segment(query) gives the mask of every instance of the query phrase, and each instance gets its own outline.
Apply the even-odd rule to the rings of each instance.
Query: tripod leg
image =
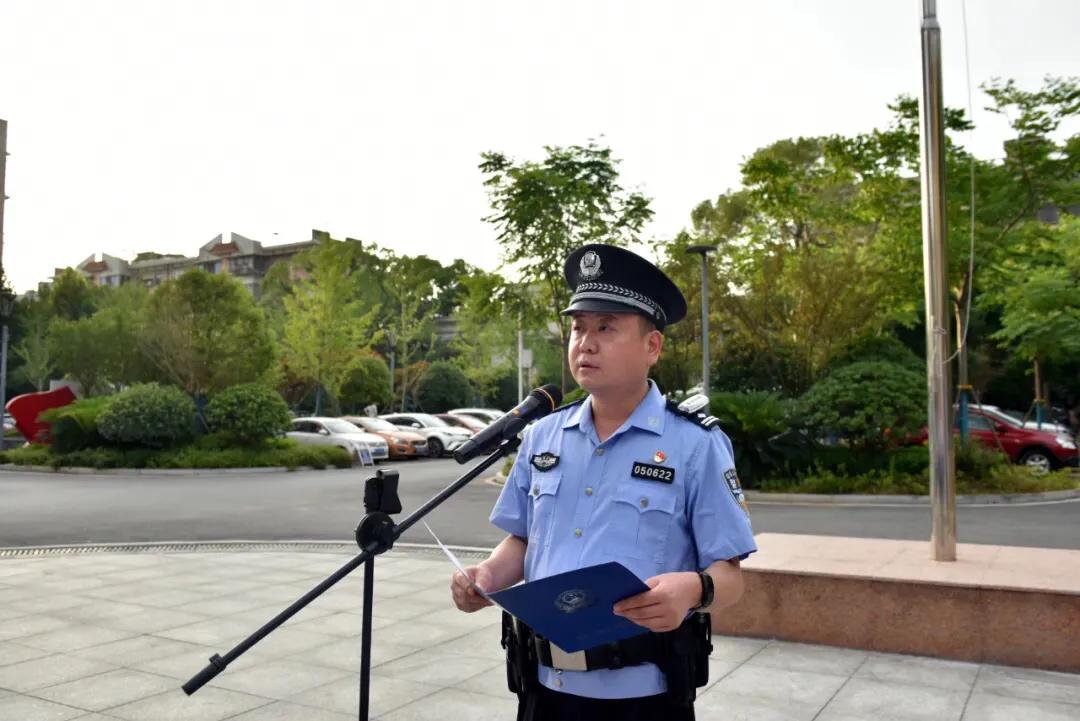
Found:
[[[368,721],[369,713],[370,678],[371,658],[372,626],[374,567],[374,556],[366,560],[364,567],[364,599],[362,623],[362,639],[359,714],[359,721]]]

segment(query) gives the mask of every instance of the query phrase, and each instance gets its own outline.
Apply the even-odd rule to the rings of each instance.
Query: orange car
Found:
[[[378,418],[363,416],[346,416],[342,419],[359,426],[364,431],[378,435],[387,441],[391,459],[426,457],[428,453],[427,439],[422,435],[401,429],[385,420]]]

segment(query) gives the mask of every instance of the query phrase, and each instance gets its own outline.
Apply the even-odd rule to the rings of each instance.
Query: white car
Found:
[[[473,417],[483,421],[484,423],[489,424],[501,418],[506,413],[496,409],[474,408],[460,408],[447,411],[447,413],[458,415],[464,415]]]
[[[389,447],[386,441],[378,435],[366,432],[351,423],[340,419],[327,417],[303,417],[292,420],[291,429],[286,436],[304,444],[338,446],[349,452],[356,461],[363,461],[363,450],[369,450],[372,461],[387,460],[389,456]]]
[[[409,412],[384,415],[380,417],[403,429],[418,432],[427,439],[429,456],[436,457],[451,453],[457,449],[473,436],[472,432],[464,428],[451,426],[444,421],[430,414]]]

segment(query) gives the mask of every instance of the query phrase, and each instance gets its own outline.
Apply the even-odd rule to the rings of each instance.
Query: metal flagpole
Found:
[[[930,463],[930,491],[932,507],[932,539],[933,559],[937,561],[956,561],[955,469],[952,445],[950,377],[948,362],[949,322],[946,300],[946,268],[944,193],[944,138],[940,30],[936,15],[936,0],[922,0],[922,21],[921,25],[923,88],[920,106],[922,228],[923,236],[926,314],[928,397],[928,432]]]

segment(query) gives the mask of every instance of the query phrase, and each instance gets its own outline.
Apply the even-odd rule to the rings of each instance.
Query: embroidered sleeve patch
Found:
[[[736,470],[733,468],[725,471],[724,478],[734,498],[746,514],[749,517],[749,509],[747,501],[738,478]]]
[[[673,483],[675,476],[675,469],[641,462],[634,462],[632,470],[632,477],[645,480],[656,481],[669,484]]]

